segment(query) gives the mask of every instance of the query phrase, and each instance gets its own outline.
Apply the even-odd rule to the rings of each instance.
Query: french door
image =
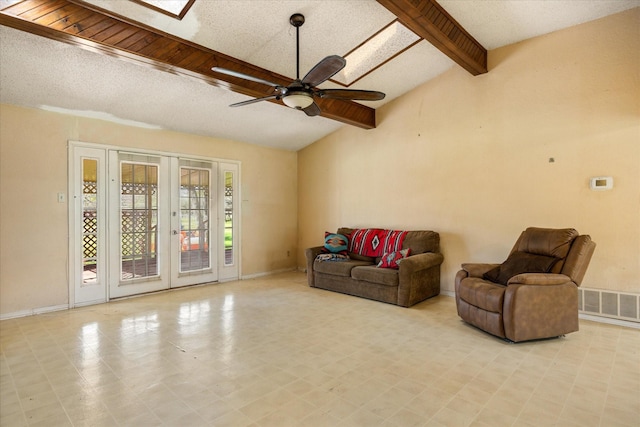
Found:
[[[216,213],[215,207],[219,204],[212,189],[217,188],[213,183],[218,176],[216,163],[173,158],[171,164],[171,176],[178,178],[173,180],[171,218],[171,253],[176,255],[172,258],[171,277],[171,287],[176,287],[218,280],[218,270],[215,262],[218,258],[218,245],[210,243],[219,241],[216,221],[211,221],[212,207]]]
[[[70,207],[70,269],[72,305],[82,305],[103,302],[110,299],[189,285],[237,278],[239,270],[237,261],[238,241],[236,205],[233,201],[237,180],[238,164],[152,153],[140,153],[71,144],[70,152],[70,192],[74,195]],[[229,180],[229,169],[233,172],[234,179]]]

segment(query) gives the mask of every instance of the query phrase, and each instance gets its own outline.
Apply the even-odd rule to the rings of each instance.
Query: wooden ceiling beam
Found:
[[[213,72],[210,68],[217,66],[247,74],[285,86],[289,85],[293,80],[232,57],[166,33],[81,1],[73,0],[22,0],[0,10],[0,24],[20,30],[78,46],[92,51],[145,65],[171,73],[199,78],[213,85],[256,98],[272,95],[273,87]],[[321,116],[365,129],[375,128],[375,110],[371,108],[352,101],[321,99],[315,98],[316,102],[322,111]],[[289,109],[280,101],[272,101]]]
[[[401,23],[429,42],[473,75],[479,75],[487,72],[487,50],[478,42],[451,16],[434,0],[376,0],[395,15]]]

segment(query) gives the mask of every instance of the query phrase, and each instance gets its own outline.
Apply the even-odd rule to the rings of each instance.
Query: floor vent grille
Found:
[[[640,295],[636,294],[585,288],[579,288],[579,312],[587,314],[601,316],[636,322],[640,322]]]

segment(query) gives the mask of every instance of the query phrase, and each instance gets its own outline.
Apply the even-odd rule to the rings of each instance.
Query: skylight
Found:
[[[396,20],[344,56],[347,62],[347,66],[332,78],[333,81],[344,86],[349,86],[393,58],[420,41],[420,37]]]
[[[196,0],[130,0],[150,8],[178,19],[182,19],[186,13],[195,1]]]

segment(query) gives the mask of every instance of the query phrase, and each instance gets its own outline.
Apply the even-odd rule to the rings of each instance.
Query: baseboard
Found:
[[[590,315],[582,313],[579,314],[579,319],[608,324],[619,326],[627,327],[635,329],[640,329],[640,323],[636,322],[623,320],[594,315]]]
[[[265,272],[257,273],[249,275],[245,275],[241,276],[240,280],[246,280],[258,278],[272,275],[286,272],[297,271],[297,267],[292,267],[290,268],[282,269]]]
[[[35,315],[44,314],[52,312],[67,310],[69,309],[69,305],[67,304],[53,306],[37,308],[10,313],[0,315],[0,321],[10,319],[30,316]]]

